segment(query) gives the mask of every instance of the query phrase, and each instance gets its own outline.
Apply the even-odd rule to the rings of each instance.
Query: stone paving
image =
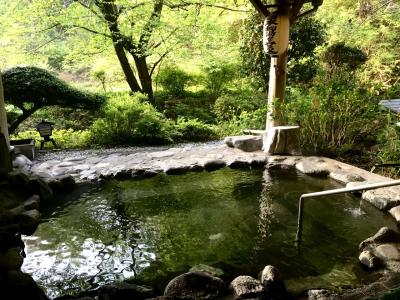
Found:
[[[178,147],[169,148],[163,147],[125,148],[121,149],[81,151],[69,151],[55,152],[40,156],[32,164],[30,170],[33,174],[43,178],[54,177],[65,175],[69,175],[73,176],[76,182],[95,181],[104,178],[112,177],[121,178],[126,178],[138,176],[149,177],[158,173],[163,172],[167,174],[175,175],[182,174],[188,171],[201,171],[205,169],[211,171],[226,166],[234,168],[246,166],[264,166],[266,162],[266,155],[262,151],[250,152],[244,152],[238,149],[228,147],[221,142],[213,142],[215,143],[197,144],[185,144]]]

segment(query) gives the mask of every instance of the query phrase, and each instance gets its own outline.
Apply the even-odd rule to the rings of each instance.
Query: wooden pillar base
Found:
[[[300,155],[301,153],[299,143],[299,137],[300,131],[299,126],[277,126],[269,129],[263,140],[263,150],[270,155]]]

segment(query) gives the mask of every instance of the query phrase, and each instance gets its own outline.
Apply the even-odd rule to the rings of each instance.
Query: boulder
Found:
[[[226,164],[223,160],[217,159],[213,159],[215,160],[210,160],[206,162],[205,161],[204,167],[206,171],[214,171],[222,168],[226,166]]]
[[[51,177],[46,180],[48,180],[47,182],[51,190],[56,192],[59,191],[67,191],[73,189],[76,185],[76,183],[74,179],[71,175],[61,175],[59,176]],[[129,176],[130,178],[130,173]]]
[[[22,265],[23,261],[23,257],[21,255],[21,249],[18,247],[13,247],[4,252],[0,252],[0,270],[19,270]]]
[[[38,300],[48,300],[47,296],[43,292],[38,286],[30,275],[24,273],[20,271],[9,271],[5,274],[4,281],[4,286],[1,287],[1,291],[2,299],[7,300],[21,299]]]
[[[224,272],[222,269],[218,268],[203,264],[199,264],[190,268],[189,272],[194,272],[198,271],[202,272],[206,272],[213,276],[221,276],[225,273]]]
[[[257,280],[250,276],[237,276],[231,283],[229,287],[234,299],[265,299],[265,291],[263,285]]]
[[[296,169],[301,172],[308,175],[318,177],[326,177],[328,176],[330,172],[329,168],[327,168],[323,161],[313,160],[309,159],[307,160],[303,160],[299,162],[295,165]]]
[[[164,172],[168,175],[180,175],[184,174],[190,170],[190,166],[187,166],[184,165],[180,166],[167,166],[164,170]]]
[[[368,246],[372,244],[380,244],[396,242],[400,242],[400,233],[397,232],[387,227],[382,227],[375,235],[361,242],[358,249],[363,250]]]
[[[267,299],[272,299],[276,300],[281,299],[283,300],[288,298],[287,290],[284,282],[281,275],[280,271],[275,267],[271,265],[267,265],[263,270],[261,274],[261,281],[265,290]]]
[[[372,252],[368,250],[363,250],[359,256],[359,260],[362,265],[369,269],[374,270],[372,269],[377,269],[382,266],[382,263],[380,259],[375,256]]]
[[[248,135],[244,135],[242,136],[230,136],[225,138],[224,141],[227,146],[239,149],[246,152],[251,152],[258,151],[262,150],[262,137],[260,136]]]
[[[165,289],[164,294],[165,297],[171,297],[175,299],[220,299],[226,292],[226,286],[225,282],[218,278],[213,276],[206,272],[187,272],[189,273],[182,274],[176,277],[169,282]]]
[[[37,195],[33,195],[25,201],[24,200],[23,207],[26,210],[39,209],[40,203],[40,197]]]
[[[250,163],[248,161],[236,159],[231,161],[226,165],[230,168],[235,169],[246,168],[250,166]]]
[[[155,296],[155,294],[152,288],[146,286],[142,286],[134,284],[130,284],[125,282],[115,282],[117,283],[108,284],[100,287],[98,291],[98,300],[127,300],[136,299],[138,300],[151,298]]]
[[[42,200],[45,201],[50,200],[53,196],[53,192],[47,183],[42,179],[38,177],[33,177],[29,179],[27,186],[28,190],[33,194],[35,194],[39,195]]]
[[[398,223],[400,223],[400,206],[396,206],[392,208],[389,211],[389,212],[393,217],[396,221]]]

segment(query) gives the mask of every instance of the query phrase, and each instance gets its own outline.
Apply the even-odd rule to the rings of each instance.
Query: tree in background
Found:
[[[105,97],[100,95],[83,92],[72,87],[63,81],[54,76],[46,70],[35,67],[16,67],[3,72],[2,75],[4,90],[4,97],[6,102],[19,108],[23,112],[11,123],[9,130],[12,134],[19,125],[36,111],[41,108],[46,106],[57,105],[64,107],[91,109],[97,109],[105,102]]]
[[[288,51],[288,80],[289,84],[292,82],[297,83],[308,82],[315,76],[318,66],[318,62],[315,51],[316,47],[323,45],[326,37],[325,29],[322,23],[314,18],[309,17],[298,20],[294,25],[290,33],[290,43]],[[269,81],[270,59],[269,54],[265,53],[263,49],[263,22],[259,14],[254,13],[245,20],[241,32],[241,37],[240,54],[243,64],[243,73],[255,80],[256,85],[266,91]]]

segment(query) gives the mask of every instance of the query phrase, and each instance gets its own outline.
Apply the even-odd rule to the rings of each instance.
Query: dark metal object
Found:
[[[47,120],[42,120],[41,122],[37,124],[36,128],[43,139],[41,142],[40,150],[42,150],[46,142],[52,142],[53,146],[56,147],[58,147],[57,146],[53,138],[50,138],[51,134],[52,136],[52,131],[54,123],[46,121]]]

